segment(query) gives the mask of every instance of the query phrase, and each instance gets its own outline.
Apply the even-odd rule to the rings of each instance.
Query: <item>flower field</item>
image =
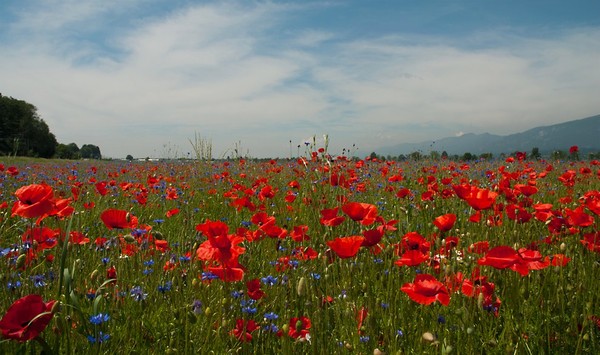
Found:
[[[328,156],[323,148],[302,158],[276,161],[181,161],[159,162],[87,161],[76,162],[0,160],[0,332],[0,353],[181,353],[336,354],[473,353],[548,354],[600,353],[600,163],[596,161],[529,161],[523,153],[504,160],[470,162],[436,161],[400,162]]]

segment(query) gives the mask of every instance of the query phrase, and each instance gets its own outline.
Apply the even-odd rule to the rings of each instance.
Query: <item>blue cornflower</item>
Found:
[[[134,229],[131,231],[131,235],[135,237],[140,237],[146,234],[148,232],[144,229]]]
[[[260,279],[265,284],[271,286],[275,286],[273,285],[277,284],[277,277],[271,276],[273,275],[269,275]]]
[[[243,313],[253,314],[256,313],[257,309],[256,307],[251,307],[257,302],[253,299],[247,300],[242,299],[240,302],[242,314]]]
[[[242,297],[244,293],[243,291],[235,290],[231,292],[231,296],[236,299],[241,297],[241,295]]]
[[[32,281],[33,280],[35,288],[36,287],[42,287],[46,286],[45,277],[44,275],[36,275],[31,277]]]
[[[370,338],[369,336],[360,336],[359,340],[361,340],[359,341],[365,343],[367,342],[371,339]]]
[[[130,294],[136,301],[141,301],[146,299],[147,295],[147,293],[144,293],[141,287],[142,286],[135,286],[131,289]]]
[[[443,324],[447,323],[446,322],[446,320],[444,316],[440,315],[439,314],[437,321],[438,319],[438,323]]]
[[[199,315],[202,311],[202,302],[199,300],[194,300],[192,304],[192,312],[197,315],[198,313]]]
[[[297,268],[299,264],[300,263],[296,260],[291,260],[287,263],[294,268]]]
[[[90,323],[95,324],[93,325],[98,325],[104,322],[107,322],[110,318],[108,314],[98,313],[100,314],[90,316]]]
[[[153,269],[151,269],[147,268],[143,270],[143,274],[146,275],[148,275],[152,273],[153,271]]]
[[[405,336],[404,335],[404,334],[402,330],[398,329],[396,332],[396,336],[399,337]]]
[[[21,286],[21,282],[17,280],[18,281],[14,281],[16,282],[9,281],[7,285],[8,289],[13,290],[20,287]]]
[[[190,256],[182,255],[184,256],[180,256],[179,259],[182,262],[189,262],[191,260]]]
[[[264,326],[263,329],[268,332],[277,333],[279,330],[278,326],[272,323],[271,323]]]
[[[276,313],[272,312],[269,312],[264,314],[264,319],[269,320],[274,320],[278,319],[278,315]]]
[[[201,276],[201,280],[204,281],[218,279],[218,275],[216,275],[213,273],[209,271],[205,272],[202,272]]]
[[[101,330],[98,334],[98,336],[88,335],[87,338],[89,342],[93,344],[96,343],[102,343],[106,341],[110,338],[110,335],[108,334],[104,334]]]
[[[155,219],[154,218],[153,223],[158,224],[164,223],[165,220],[163,219]]]
[[[159,285],[158,287],[158,291],[162,293],[164,293],[171,290],[172,286],[172,281],[168,281],[163,285]]]
[[[153,266],[154,264],[154,260],[152,259],[145,261],[144,264],[146,266]]]
[[[387,309],[389,308],[389,304],[387,303],[381,302],[380,305],[382,308]]]
[[[102,263],[105,265],[109,263],[110,259],[111,258],[105,257],[101,259]]]
[[[321,275],[317,273],[311,273],[310,275],[314,278],[312,279],[319,280],[321,279]]]

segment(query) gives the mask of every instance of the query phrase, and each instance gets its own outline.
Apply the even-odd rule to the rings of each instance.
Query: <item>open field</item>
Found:
[[[522,157],[465,164],[451,161],[387,162],[328,157],[326,151],[316,151],[306,158],[263,162],[239,160],[204,162],[47,161],[0,159],[0,303],[1,353],[168,353],[308,353],[313,354],[480,353],[538,354],[547,353],[600,353],[600,190],[600,163],[596,161],[530,161]]]

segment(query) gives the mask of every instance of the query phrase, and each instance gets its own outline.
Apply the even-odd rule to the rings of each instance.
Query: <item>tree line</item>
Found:
[[[82,158],[101,159],[100,147],[90,144],[85,144],[80,148],[74,143],[64,144],[58,142],[55,136],[50,130],[47,124],[39,115],[35,106],[25,101],[0,95],[0,156],[25,156],[45,158],[77,159]]]

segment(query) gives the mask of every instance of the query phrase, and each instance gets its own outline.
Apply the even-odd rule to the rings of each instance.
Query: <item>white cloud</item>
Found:
[[[0,42],[0,75],[3,79],[3,93],[34,103],[60,141],[98,144],[105,155],[119,157],[129,154],[136,156],[160,155],[166,143],[177,145],[182,152],[191,150],[188,141],[197,132],[212,139],[217,157],[240,141],[255,156],[288,156],[289,140],[301,143],[303,138],[328,133],[332,142],[330,151],[355,144],[369,152],[385,144],[434,139],[454,135],[456,131],[507,134],[538,126],[599,113],[600,73],[596,68],[600,52],[600,30],[593,28],[574,29],[554,39],[531,39],[496,32],[461,39],[465,42],[447,42],[448,38],[395,36],[346,41],[331,31],[309,28],[288,32],[289,42],[280,36],[287,15],[302,8],[260,2],[249,6],[231,2],[185,7],[162,16],[141,17],[110,29],[103,21],[112,16],[120,18],[133,9],[143,10],[138,3],[122,10],[120,2],[77,2],[59,2],[51,6],[22,10],[31,14],[12,24],[11,33],[20,33],[14,42]],[[87,32],[95,33],[99,42],[84,41],[71,31],[88,22]],[[482,42],[492,39],[495,46],[481,46]]]

